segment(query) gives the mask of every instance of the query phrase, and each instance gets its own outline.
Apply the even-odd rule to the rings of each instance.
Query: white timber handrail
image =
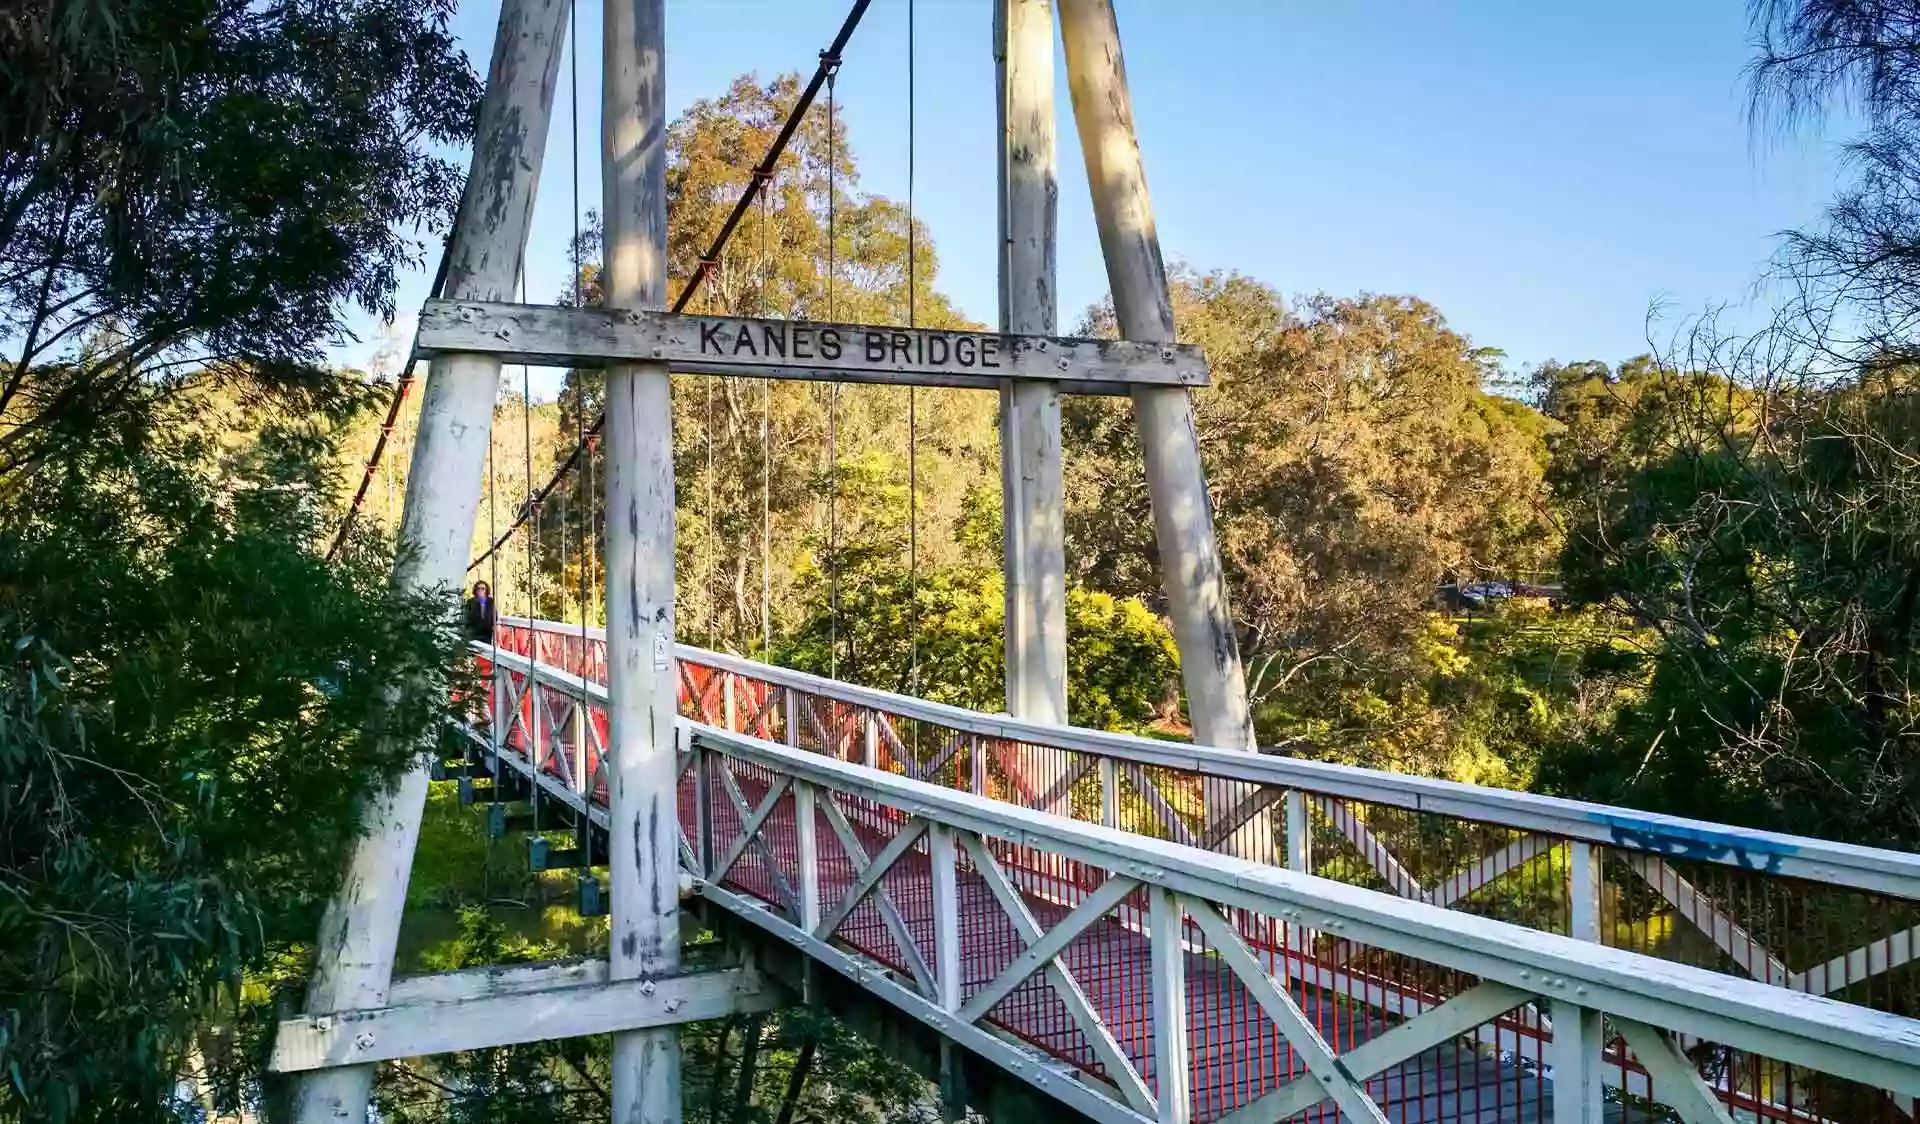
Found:
[[[718,681],[681,676],[696,716],[677,720],[683,775],[695,777],[698,819],[681,855],[707,900],[783,937],[821,963],[1094,1118],[1108,1121],[1183,1120],[1184,1081],[1152,1086],[1128,1057],[1141,1046],[1138,1027],[1113,1024],[1061,954],[1092,924],[1153,948],[1154,1046],[1186,1040],[1183,994],[1192,986],[1219,992],[1224,968],[1301,1056],[1308,1070],[1221,1118],[1231,1124],[1272,1124],[1331,1098],[1349,1119],[1383,1121],[1370,1078],[1459,1036],[1550,1085],[1557,1113],[1597,1110],[1601,1082],[1675,1106],[1683,1121],[1719,1123],[1758,1094],[1702,1078],[1685,1052],[1703,1042],[1742,1052],[1744,1066],[1794,1065],[1893,1092],[1903,1106],[1920,1088],[1920,1021],[1824,995],[1835,988],[1746,968],[1755,980],[1603,945],[1591,933],[1598,909],[1566,935],[1447,908],[1454,890],[1381,892],[1250,859],[1082,821],[1025,805],[732,730],[737,689],[758,682],[761,712],[778,708],[789,740],[802,714],[828,739],[813,706],[826,700],[874,712],[860,723],[869,738],[891,718],[917,719],[958,733],[1093,754],[1138,768],[1151,764],[1434,811],[1425,788],[1449,793],[1446,814],[1497,822],[1514,796],[1556,834],[1622,810],[1275,758],[1206,750],[1120,735],[1018,722],[682,646],[682,666],[717,671]],[[1101,1063],[1107,1082],[1086,1082],[1007,1043],[992,1005],[1040,976]],[[604,684],[511,650],[476,643],[475,653],[497,661],[495,753],[503,751],[499,730],[528,729],[520,700],[530,695],[534,728],[566,698],[603,713],[608,696]],[[938,965],[954,962],[960,940],[953,878],[963,856],[975,903],[983,885],[1029,948],[965,1003]],[[1913,856],[1654,816],[1686,837],[1761,836],[1772,853],[1833,865],[1838,854],[1859,877],[1904,874]],[[1401,1026],[1337,1055],[1288,993],[1296,986],[1344,997]],[[923,948],[885,887],[889,869],[917,851],[932,864],[936,945]],[[1471,975],[1467,990],[1409,988],[1352,960],[1364,949]],[[1841,979],[1869,978],[1906,962],[1909,933],[1873,942],[1821,971]],[[858,877],[837,903],[822,899],[827,877],[819,856],[815,807]],[[1639,853],[1655,888],[1700,910],[1710,908],[1658,855]],[[872,895],[884,933],[850,945],[836,931],[865,892]],[[1549,843],[1527,834],[1485,861],[1512,869]],[[1729,918],[1711,912],[1693,919],[1709,934],[1727,928],[1723,949],[1753,943]],[[569,757],[536,737],[518,748],[562,772]],[[591,785],[554,785],[569,804],[591,811]],[[1042,936],[1028,905],[1070,911]],[[1521,1062],[1524,1042],[1545,1035],[1550,1056]],[[1160,1073],[1185,1072],[1184,1050],[1154,1060]],[[769,881],[754,891],[735,883],[746,866]],[[716,691],[728,699],[724,724],[707,707]],[[789,822],[793,846],[770,834],[774,821]],[[1799,1111],[1770,1084],[1766,1104]],[[1592,863],[1588,844],[1575,844],[1571,861]],[[590,720],[570,736],[598,743]],[[579,628],[542,630],[578,643]],[[1602,1036],[1602,1013],[1622,1039]],[[577,652],[590,674],[598,653]]]
[[[677,646],[681,661],[988,738],[1065,750],[1132,764],[1176,770],[1224,780],[1288,788],[1496,825],[1676,859],[1708,862],[1920,901],[1920,854],[1848,844],[1588,802],[1276,755],[1247,753],[989,714],[878,689],[856,685],[687,645]],[[604,640],[604,630],[503,616],[499,623],[571,639]],[[569,675],[553,684],[577,692],[583,681]],[[480,643],[475,649],[485,655],[492,647]],[[541,664],[542,676],[558,672]]]
[[[1532,929],[1280,868],[1067,818],[873,769],[682,719],[681,735],[694,749],[761,768],[827,808],[833,797],[885,806],[902,817],[893,842],[848,894],[841,911],[921,837],[957,838],[976,871],[1004,888],[987,843],[1032,849],[1109,873],[1107,885],[1088,893],[1074,915],[1061,921],[975,998],[957,1007],[952,998],[892,983],[889,997],[934,1027],[968,1042],[991,1003],[1035,971],[1065,976],[1052,985],[1064,998],[1080,995],[1062,952],[1076,928],[1097,920],[1128,894],[1144,888],[1157,913],[1150,938],[1157,1041],[1185,1043],[1184,979],[1208,958],[1191,956],[1179,934],[1188,919],[1206,933],[1211,948],[1304,1057],[1314,1083],[1292,1082],[1264,1095],[1273,1100],[1244,1119],[1281,1119],[1330,1097],[1353,1119],[1383,1120],[1364,1088],[1365,1077],[1431,1045],[1524,1003],[1544,1003],[1570,1023],[1582,1012],[1602,1013],[1619,1029],[1654,1080],[1659,1097],[1689,1122],[1726,1119],[1715,1089],[1701,1079],[1681,1048],[1687,1040],[1705,1041],[1908,1096],[1920,1093],[1920,1020]],[[1390,1034],[1337,1056],[1302,1017],[1296,1004],[1222,909],[1270,918],[1473,976],[1476,987],[1410,1018]],[[1146,1088],[1121,1080],[1119,1104],[1109,1100],[1095,1116],[1136,1120],[1152,1111]],[[809,931],[795,930],[794,941],[837,968],[832,919]],[[737,897],[711,884],[707,895],[737,907]],[[1161,1083],[1158,1119],[1169,1120],[1168,1087]],[[934,902],[936,925],[958,906]],[[755,919],[769,927],[793,926],[767,914]],[[803,884],[818,878],[802,862],[796,873]],[[950,841],[933,854],[950,862]],[[1163,1062],[1185,1064],[1183,1051]]]

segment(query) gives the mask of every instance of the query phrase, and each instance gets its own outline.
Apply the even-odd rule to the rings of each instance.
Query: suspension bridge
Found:
[[[823,87],[829,116],[842,52],[870,1],[858,0],[720,233],[673,304],[667,303],[663,0],[606,0],[602,81],[603,307],[544,307],[513,300],[572,9],[564,0],[504,0],[463,205],[413,351],[430,362],[401,526],[403,585],[448,589],[507,544],[596,438],[606,442],[604,625],[511,618],[474,648],[489,677],[456,754],[427,760],[369,800],[362,835],[323,928],[305,1012],[278,1027],[272,1066],[296,1076],[299,1120],[365,1120],[374,1066],[382,1061],[580,1035],[612,1034],[612,1116],[622,1124],[680,1119],[679,1024],[796,1003],[823,1005],[884,1033],[941,1085],[944,1109],[1015,1121],[1047,1113],[1111,1122],[1444,1121],[1911,1121],[1920,1087],[1920,856],[1261,754],[1253,738],[1189,394],[1210,379],[1204,354],[1177,342],[1110,0],[997,0],[993,7],[1001,148],[1001,324],[993,333],[862,324],[689,314],[687,308]],[[676,643],[671,373],[968,388],[1001,396],[1008,714],[974,712]],[[1067,726],[1059,395],[1124,394],[1133,404],[1195,745]],[[394,947],[428,781],[451,777],[507,831],[557,815],[577,833],[573,848],[531,840],[535,868],[581,870],[583,911],[609,916],[609,957],[394,979]],[[605,368],[606,413],[479,561],[469,556],[500,373],[505,363]],[[1095,341],[1054,335],[1055,15],[1121,339]],[[690,919],[723,935],[731,962],[697,971],[681,963],[681,927]]]

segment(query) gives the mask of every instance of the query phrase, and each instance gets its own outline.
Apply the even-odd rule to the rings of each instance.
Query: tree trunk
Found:
[[[792,1124],[793,1115],[814,1062],[817,1043],[810,1039],[803,1047],[790,1074],[776,1124]]]
[[[735,1088],[732,1117],[734,1124],[742,1124],[747,1118],[747,1110],[751,1103],[764,1021],[763,1015],[756,1014],[749,1016],[743,1044],[741,1062]]]
[[[717,1124],[720,1118],[721,1090],[725,1074],[728,1048],[730,1037],[739,1020],[739,1015],[729,1015],[720,1028],[708,1093],[706,1118],[709,1124]]]

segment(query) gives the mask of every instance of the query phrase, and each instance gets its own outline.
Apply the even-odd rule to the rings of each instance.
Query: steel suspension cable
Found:
[[[828,476],[830,488],[828,502],[828,561],[830,593],[829,618],[829,678],[837,679],[839,600],[839,576],[837,502],[839,490],[837,444],[837,415],[839,383],[831,380],[828,384]],[[826,110],[827,124],[828,192],[827,197],[827,309],[829,322],[836,322],[837,242],[837,144],[835,118],[835,92],[836,67],[828,73]]]
[[[909,645],[909,685],[906,693],[917,695],[919,684],[919,653],[920,609],[918,593],[917,506],[917,387],[908,385],[908,461]],[[915,192],[916,117],[915,98],[915,0],[907,0],[907,110],[908,114],[906,222],[907,230],[907,320],[910,329],[917,327],[917,237],[914,212]]]
[[[761,570],[762,598],[761,602],[762,660],[771,661],[771,509],[770,496],[772,445],[771,438],[772,416],[772,380],[762,380],[762,423]],[[766,288],[771,262],[768,254],[767,239],[771,191],[761,196],[760,249],[761,262],[759,314],[764,317],[768,311]]]
[[[344,544],[360,512],[377,468],[382,464],[388,442],[412,386],[416,380],[413,373],[419,330],[417,325],[396,382],[392,398],[354,496],[325,557],[327,561],[332,561]],[[450,262],[449,253],[452,235],[451,229],[442,249],[429,295],[434,299],[442,296]],[[460,223],[456,215],[455,228]]]
[[[674,313],[682,312],[706,279],[711,263],[716,261],[746,212],[771,176],[779,159],[825,83],[830,72],[838,69],[842,51],[873,0],[854,0],[849,13],[829,47],[820,53],[819,64],[762,161],[753,170],[753,176],[714,241],[700,260],[699,266],[669,310]],[[568,476],[585,454],[587,442],[574,447],[538,495],[543,499]],[[469,573],[504,545],[504,538],[517,529],[518,521],[469,564]],[[604,414],[600,414],[589,428],[589,440],[600,433],[604,423]]]

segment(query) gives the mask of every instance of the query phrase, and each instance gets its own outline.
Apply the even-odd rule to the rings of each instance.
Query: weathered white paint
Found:
[[[1151,1004],[1159,1124],[1188,1124],[1193,1116],[1186,959],[1183,937],[1183,911],[1179,896],[1166,886],[1150,885],[1147,891],[1150,907],[1150,962]]]
[[[450,243],[445,292],[466,299],[495,300],[509,297],[523,249],[546,140],[568,6],[567,0],[503,0],[485,92],[479,110],[473,159]],[[432,364],[423,397],[400,529],[401,559],[392,580],[403,589],[458,589],[463,581],[480,494],[500,365],[494,357],[448,356]],[[382,1006],[386,1002],[398,932],[428,784],[425,756],[389,787],[366,797],[361,828],[338,889],[324,916],[305,1008],[313,1014]],[[374,1073],[372,1066],[353,1066],[303,1078],[295,1088],[294,1119],[302,1124],[365,1120]]]
[[[1078,393],[1124,394],[1133,383],[1205,386],[1209,376],[1204,353],[1192,345],[1143,344],[1126,341],[716,316],[605,308],[569,308],[496,302],[429,300],[422,310],[418,354],[485,353],[509,362],[564,366],[588,362],[663,361],[679,372],[785,379],[995,389],[1006,380],[1041,381]]]
[[[680,964],[675,733],[676,681],[674,661],[675,541],[670,379],[664,363],[627,363],[606,367],[607,490],[606,495],[610,832],[611,974],[617,980],[673,975]],[[606,0],[604,5],[602,141],[605,305],[610,311],[658,310],[666,303],[665,0]],[[613,1124],[675,1124],[682,1118],[679,1034],[670,1028],[615,1034],[611,1065]]]
[[[1064,724],[1067,720],[1064,525],[1060,403],[1057,385],[1007,381],[1000,389],[1000,444],[1003,496],[1006,701],[1008,712],[1034,721]],[[995,0],[995,46],[998,84],[1000,225],[1000,328],[1007,333],[1053,336],[1057,326],[1056,245],[1058,187],[1055,136],[1053,18],[1050,0]],[[1050,789],[1061,762],[1042,761],[1034,789]],[[1064,812],[1065,793],[1045,809]]]
[[[736,968],[661,979],[606,980],[579,982],[564,978],[541,987],[530,986],[439,1001],[402,1003],[377,1009],[298,1017],[279,1023],[269,1069],[275,1072],[297,1072],[572,1037],[671,1026],[745,1012],[772,1010],[779,997],[756,976]]]
[[[1288,992],[1267,971],[1234,928],[1210,903],[1182,898],[1186,910],[1207,937],[1210,949],[1220,956],[1308,1068],[1307,1077],[1319,1086],[1320,1095],[1332,1099],[1346,1119],[1357,1124],[1387,1124],[1387,1118],[1353,1074],[1340,1062],[1319,1031]]]
[[[1527,993],[1496,983],[1483,983],[1416,1017],[1411,1018],[1338,1057],[1342,1067],[1353,1081],[1362,1083],[1387,1069],[1476,1030],[1495,1017],[1529,1000]],[[1328,1097],[1326,1087],[1310,1072],[1220,1118],[1219,1124],[1278,1124],[1310,1109]]]
[[[967,834],[960,836],[975,868],[1027,949],[989,987],[1003,997],[1035,970],[1040,971],[1068,1015],[1073,1020],[1126,1104],[1138,1111],[1150,1115],[1157,1111],[1155,1097],[1082,988],[1060,958],[1071,938],[1059,935],[1059,930],[1043,933],[1027,902],[979,835]],[[1108,892],[1100,903],[1087,904],[1061,920],[1060,925],[1078,934],[1140,885],[1129,879],[1113,877],[1102,888]],[[998,999],[991,1003],[974,999],[964,1009],[976,1013],[975,1022],[987,1016]],[[958,1003],[945,1009],[960,1010]]]
[[[1050,746],[1099,757],[1104,762],[1133,763],[1219,778],[1282,787],[1596,843],[1627,851],[1642,850],[1920,900],[1920,854],[1854,845],[1599,804],[1276,755],[1251,754],[1083,728],[1040,724],[1001,714],[988,714],[755,662],[739,656],[680,645],[678,658],[779,685],[788,695],[803,693],[951,729],[984,739]],[[1303,871],[1308,832],[1288,836],[1299,843]],[[589,683],[585,688],[595,700],[604,700],[604,687]],[[537,674],[559,681],[564,672],[542,666]],[[523,658],[502,652],[502,662],[525,668]],[[501,618],[503,624],[527,625],[517,618]],[[1306,825],[1304,814],[1288,821]]]
[[[713,729],[700,729],[694,734],[727,753],[785,775],[989,838],[1008,839],[1092,866],[1120,868],[1161,890],[1337,933],[1346,939],[1447,967],[1551,999],[1563,997],[1623,1018],[1904,1093],[1920,1092],[1920,1021],[1381,893],[1286,870],[1063,818]]]
[[[1511,990],[1504,996],[1483,988],[1439,1006],[1376,989],[1374,1004],[1386,1016],[1414,1020],[1341,1059],[1358,1076],[1394,1062],[1388,1043],[1419,1051],[1414,1035],[1467,1033],[1500,1049],[1513,1049],[1512,1038],[1490,1037],[1486,1018],[1522,1002],[1521,1021],[1535,1022],[1524,997],[1544,993],[1562,1018],[1577,1024],[1598,1010],[1900,1091],[1920,1086],[1920,1023],[1645,957],[1365,891],[1035,813],[1029,809],[932,786],[690,724],[684,727],[705,747],[861,800],[908,812],[920,823],[1007,840],[1089,865],[1123,869],[1197,899],[1277,918],[1297,930],[1313,925],[1362,943],[1460,969]],[[880,996],[1078,1107],[1085,1088],[1061,1090],[1025,1056],[981,1047],[977,1028],[957,1027],[924,978],[917,993],[893,983],[870,961],[832,948],[817,934],[804,934],[760,906],[708,882],[700,893],[764,925]],[[1289,980],[1357,995],[1361,986],[1338,971],[1284,959]],[[1251,1124],[1293,1114],[1292,1101],[1278,1096],[1251,1103],[1234,1124]],[[1096,1119],[1138,1121],[1140,1115],[1115,1101],[1100,1099]],[[1246,755],[1213,752],[1221,761],[1246,762]],[[588,696],[604,699],[604,689],[584,683]],[[1694,824],[1696,836],[1714,825]]]
[[[728,669],[805,693],[969,733],[982,738],[1056,747],[1113,761],[1299,789],[1364,802],[1590,841],[1628,850],[1641,849],[1819,881],[1823,881],[1920,901],[1920,855],[1764,831],[1574,800],[1275,755],[1253,755],[1105,731],[1044,725],[998,714],[988,714],[769,665],[684,645],[679,656],[693,662]],[[1302,828],[1288,837],[1297,848],[1297,869],[1306,869],[1309,832],[1304,808],[1289,820]]]
[[[1029,915],[1011,908],[1011,902],[1003,896],[1002,903],[1007,906],[1017,929],[1028,944],[994,979],[984,984],[969,997],[959,1012],[970,1021],[985,1018],[996,1005],[1036,971],[1054,963],[1076,936],[1104,919],[1129,895],[1142,884],[1136,879],[1113,874],[1043,935]],[[967,848],[983,878],[993,885],[989,871],[999,871],[998,865],[987,851],[969,842]]]
[[[1554,1033],[1547,1049],[1553,1080],[1553,1124],[1602,1124],[1604,1105],[1603,1049],[1605,1045],[1602,1011],[1582,1006],[1568,998],[1557,997],[1549,1004]]]
[[[957,852],[954,832],[942,825],[935,825],[929,832],[928,847],[934,927],[934,971],[937,988],[937,1001],[944,1010],[958,1010],[962,994],[960,943],[960,901],[957,888]]]
[[[821,888],[817,826],[816,789],[810,784],[793,785],[792,800],[795,829],[799,906],[797,918],[802,927],[810,931],[819,924],[821,908]]]
[[[1144,459],[1164,583],[1196,740],[1208,745],[1251,751],[1254,739],[1244,679],[1197,438],[1192,399],[1185,388],[1135,386],[1132,397]],[[1124,339],[1166,345],[1176,339],[1171,301],[1133,121],[1119,35],[1111,0],[1060,0],[1060,21],[1071,95],[1120,334]]]
[[[1682,1053],[1672,1035],[1654,1026],[1615,1016],[1614,1023],[1636,1058],[1647,1071],[1659,1101],[1674,1109],[1685,1124],[1734,1124],[1724,1105],[1702,1079],[1695,1064]]]
[[[1154,1124],[1153,1117],[1138,1113],[1111,1099],[1100,1085],[1082,1081],[1075,1070],[1035,1053],[1030,1046],[1010,1043],[998,1034],[974,1025],[899,981],[872,961],[798,929],[757,900],[709,884],[701,890],[705,899],[762,928],[775,933],[809,955],[815,963],[842,975],[872,996],[890,1004],[1014,1076],[1100,1124]]]
[[[891,937],[919,988],[929,996],[935,995],[938,986],[904,917],[887,892],[883,880],[872,883],[872,893]],[[869,871],[869,863],[865,849],[837,804],[830,799],[821,806],[840,846],[857,873]],[[817,922],[810,931],[825,940],[833,932]]]

